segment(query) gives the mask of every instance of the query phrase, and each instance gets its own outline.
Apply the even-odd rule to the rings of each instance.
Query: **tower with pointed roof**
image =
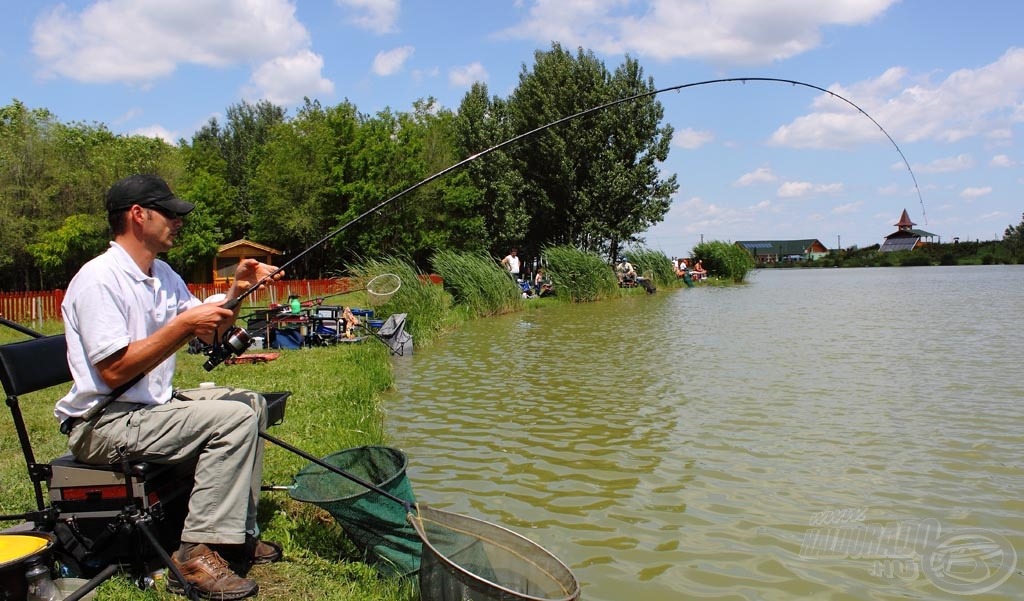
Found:
[[[885,241],[880,247],[879,252],[891,252],[903,250],[912,250],[930,242],[937,236],[932,233],[923,230],[915,229],[915,224],[910,218],[906,209],[904,209],[898,222],[894,225],[898,228],[897,231],[885,237]]]
[[[906,209],[904,209],[898,223],[894,224],[896,226],[902,231],[912,229],[917,223],[912,222],[910,218]]]

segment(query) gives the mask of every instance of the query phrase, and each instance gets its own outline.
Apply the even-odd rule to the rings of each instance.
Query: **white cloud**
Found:
[[[436,77],[439,75],[440,71],[436,66],[425,69],[414,69],[411,74],[414,81],[419,81]]]
[[[1022,106],[1024,102],[1024,48],[1010,48],[996,61],[975,69],[960,69],[938,83],[931,83],[926,76],[910,77],[904,68],[891,68],[875,79],[858,82],[848,87],[833,85],[829,90],[858,105],[899,142],[933,141],[949,143],[1006,129],[1007,124],[1021,121]],[[777,129],[770,140],[775,145],[802,148],[841,148],[867,142],[887,142],[879,128],[849,105],[828,94],[822,94],[812,104],[815,111]]]
[[[785,182],[777,189],[777,195],[784,198],[799,197],[809,194],[813,188],[813,184],[809,182]]]
[[[239,64],[255,64],[277,56],[288,55],[309,46],[309,32],[295,17],[295,6],[287,0],[268,0],[257,2],[242,0],[100,0],[89,5],[80,12],[70,11],[63,3],[36,20],[33,32],[33,50],[42,67],[41,75],[45,77],[61,76],[83,82],[120,82],[145,85],[171,74],[183,63],[219,68]]]
[[[336,0],[338,5],[351,8],[356,14],[348,20],[359,27],[380,34],[397,32],[396,23],[399,13],[400,5],[399,0]]]
[[[487,80],[488,74],[480,62],[475,62],[471,64],[450,69],[448,78],[451,85],[457,87],[469,87],[476,82],[483,82]]]
[[[711,132],[694,130],[690,128],[687,128],[674,133],[672,142],[674,146],[689,150],[693,150],[705,145],[713,140],[714,136]]]
[[[174,133],[159,125],[152,125],[146,127],[138,128],[130,132],[131,135],[136,135],[160,139],[172,145],[176,145],[179,137]]]
[[[767,167],[761,167],[751,172],[747,173],[741,176],[733,185],[740,187],[745,187],[760,183],[770,183],[778,180],[777,176]]]
[[[140,117],[143,113],[142,109],[137,107],[133,107],[121,115],[117,116],[113,121],[113,124],[120,125],[128,122]]]
[[[413,46],[406,45],[391,50],[378,53],[375,57],[373,63],[372,70],[376,75],[384,77],[392,75],[398,72],[403,66],[406,61],[415,51]]]
[[[919,165],[914,165],[914,169],[920,173],[944,173],[962,171],[974,167],[975,162],[971,156],[966,154],[961,154],[954,157],[948,157],[937,159],[927,164]],[[900,163],[899,167],[904,167]]]
[[[850,214],[858,212],[863,205],[863,201],[855,201],[847,204],[840,205],[832,209],[832,213],[837,214]]]
[[[301,100],[303,96],[330,95],[334,90],[334,84],[329,80],[322,77],[323,61],[322,57],[308,50],[302,50],[292,55],[277,57],[261,65],[254,71],[250,80],[250,86],[246,91],[247,96],[266,100],[279,105],[293,104]]]
[[[1017,163],[1010,157],[1006,155],[1000,154],[992,157],[989,164],[993,167],[1014,167]]]
[[[993,190],[990,186],[983,187],[966,187],[960,194],[961,197],[967,199],[973,199],[982,197],[991,194]]]
[[[777,196],[783,198],[794,198],[803,197],[811,195],[834,194],[841,192],[844,188],[843,184],[839,183],[821,184],[814,184],[810,182],[785,182],[777,189]]]
[[[660,60],[696,58],[723,64],[767,64],[794,56],[819,46],[821,39],[821,30],[826,27],[862,25],[883,14],[897,0],[798,0],[709,2],[702,0],[597,1],[593,0],[535,0],[529,7],[527,15],[522,22],[501,33],[511,37],[531,39],[544,44],[557,39],[570,48],[579,46],[610,54],[628,53]]]

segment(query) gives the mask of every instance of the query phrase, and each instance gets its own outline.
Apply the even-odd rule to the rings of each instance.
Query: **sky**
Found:
[[[754,81],[700,85],[657,95],[675,135],[662,174],[676,174],[680,187],[664,220],[645,233],[645,245],[671,257],[688,255],[696,243],[713,240],[818,239],[829,248],[873,245],[893,231],[902,211],[940,241],[997,239],[1024,214],[1024,3],[1019,0],[615,0],[107,0],[55,2],[2,0],[4,18],[0,23],[0,102],[48,109],[64,122],[102,123],[117,133],[159,136],[175,144],[237,102],[268,100],[294,113],[306,96],[328,106],[349,100],[365,115],[383,110],[410,111],[417,100],[431,98],[454,111],[474,81],[486,83],[492,96],[508,97],[538,50],[549,50],[552,43],[591,51],[612,71],[628,56],[637,59],[657,89],[716,79],[754,77],[794,80],[831,91],[855,105],[806,86]]]

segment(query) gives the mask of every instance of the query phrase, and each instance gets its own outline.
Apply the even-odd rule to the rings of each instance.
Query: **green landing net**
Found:
[[[345,450],[320,460],[358,478],[396,498],[386,496],[315,463],[308,466],[295,476],[290,492],[293,499],[315,504],[331,514],[363,554],[365,561],[386,576],[416,577],[421,601],[577,601],[580,595],[579,584],[570,569],[551,553],[518,534],[490,523],[416,503],[411,486],[406,476],[407,460],[405,454],[395,449],[371,446]]]

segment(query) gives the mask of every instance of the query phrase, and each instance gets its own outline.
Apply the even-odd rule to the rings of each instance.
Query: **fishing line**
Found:
[[[922,210],[926,224],[923,199],[916,177],[903,151],[892,137],[876,120],[857,104],[837,93],[822,87],[797,80],[767,77],[737,77],[713,79],[676,85],[640,93],[603,103],[534,128],[467,157],[431,175],[371,207],[315,242],[233,299],[225,303],[224,307],[233,310],[246,298],[256,290],[312,251],[359,222],[397,200],[427,184],[469,163],[519,141],[561,124],[626,103],[658,95],[667,92],[708,85],[724,83],[771,82],[800,86],[819,91],[848,104],[870,120],[886,137],[896,150],[911,176]],[[231,333],[230,329],[225,335],[226,340]],[[207,369],[213,369],[209,361]]]
[[[519,141],[558,125],[626,103],[672,91],[678,91],[689,88],[722,83],[773,82],[800,86],[819,91],[844,102],[869,119],[890,141],[902,160],[910,175],[924,215],[924,203],[916,177],[902,150],[893,138],[876,120],[857,104],[837,93],[813,84],[790,79],[766,77],[739,77],[714,79],[676,85],[640,93],[607,102],[556,120],[515,136],[463,159],[442,170],[437,172],[401,191],[368,209],[348,222],[337,228],[294,256],[290,260],[262,279],[239,296],[224,305],[231,310],[257,288],[315,249],[370,215],[374,214],[393,202],[415,190],[469,163]]]

